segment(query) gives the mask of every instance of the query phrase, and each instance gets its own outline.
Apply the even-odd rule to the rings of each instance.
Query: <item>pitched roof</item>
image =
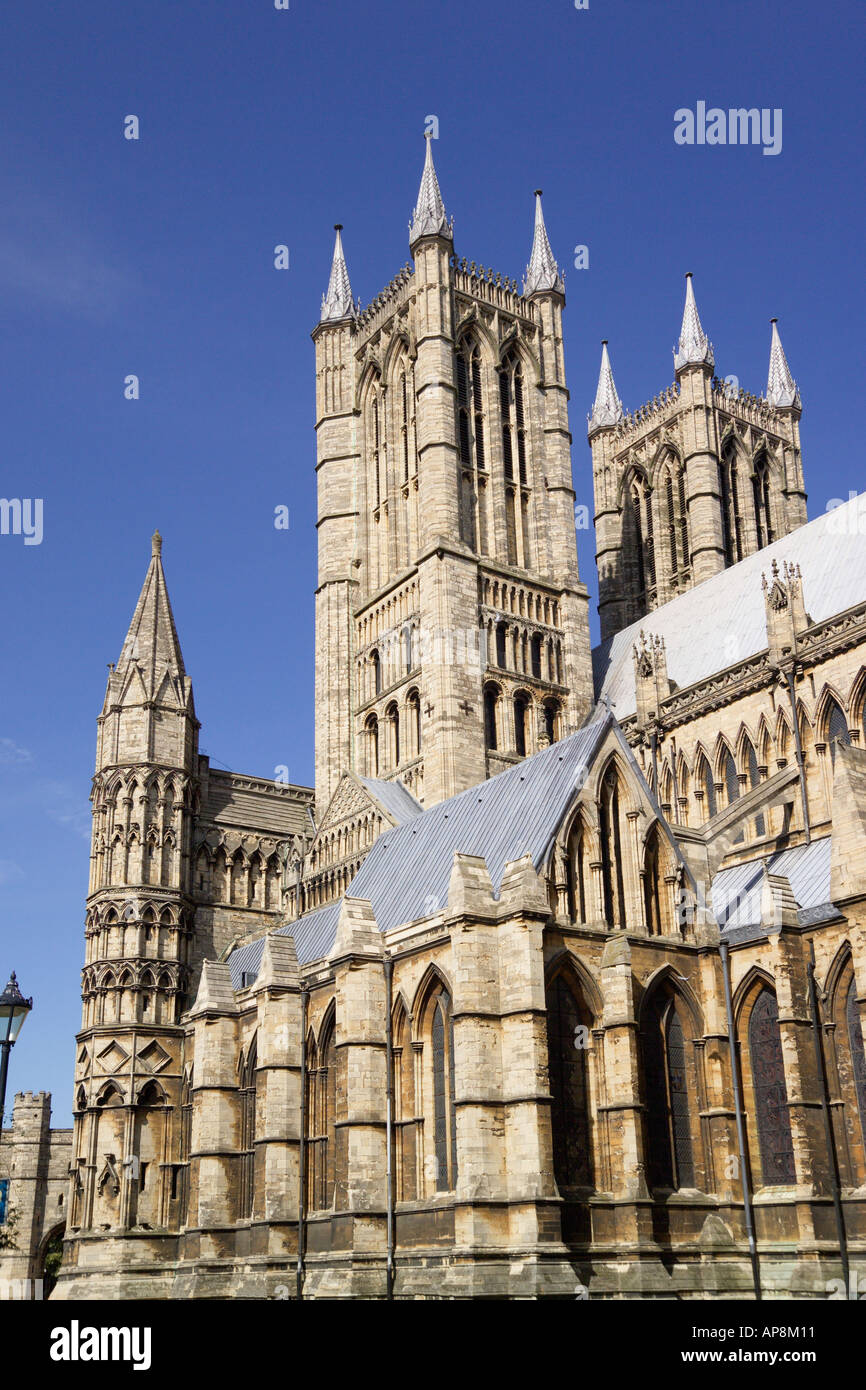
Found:
[[[485,858],[495,894],[499,892],[505,864],[529,853],[537,870],[542,865],[560,820],[581,783],[581,778],[611,721],[608,715],[480,784],[434,806],[378,837],[350,887],[351,896],[370,900],[379,928],[386,932],[398,926],[431,915],[444,906],[455,852]]]
[[[593,649],[596,698],[609,697],[616,717],[621,721],[636,712],[632,648],[641,632],[665,638],[668,677],[682,690],[767,648],[766,615],[760,575],[770,571],[773,559],[799,564],[806,608],[813,621],[822,621],[866,601],[866,492],[832,510],[663,605]]]
[[[276,929],[275,935],[293,935],[298,959],[301,965],[320,959],[327,954],[333,944],[341,905],[341,899],[306,914],[299,920],[285,924]],[[241,989],[244,975],[257,977],[264,946],[264,936],[233,950],[228,959],[233,988]]]
[[[789,881],[799,910],[798,915],[801,925],[813,924],[837,916],[837,911],[830,899],[831,837],[827,836],[799,846],[721,870],[714,878],[712,886],[712,900],[713,912],[721,929],[730,940],[745,940],[756,935],[761,923],[761,896],[764,865],[770,873],[786,877]]]
[[[445,905],[455,851],[485,858],[495,894],[499,893],[505,865],[529,853],[537,870],[543,863],[558,827],[608,729],[613,728],[620,740],[625,758],[634,759],[614,720],[607,714],[601,719],[480,784],[413,816],[378,837],[350,886],[350,896],[368,899],[382,932],[433,914]],[[342,899],[277,928],[277,934],[293,934],[300,964],[322,958],[333,946]],[[263,938],[235,949],[228,961],[235,989],[240,987],[242,973],[257,974],[263,947]]]
[[[397,823],[423,813],[423,807],[406,787],[399,782],[360,777],[360,781],[364,787],[379,803]]]

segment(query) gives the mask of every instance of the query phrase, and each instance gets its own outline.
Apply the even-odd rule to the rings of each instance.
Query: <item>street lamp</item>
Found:
[[[9,1056],[12,1047],[17,1039],[24,1021],[33,1004],[32,998],[25,1000],[18,987],[16,975],[12,972],[9,982],[0,998],[0,1136],[2,1136],[2,1125],[5,1108],[5,1097]]]

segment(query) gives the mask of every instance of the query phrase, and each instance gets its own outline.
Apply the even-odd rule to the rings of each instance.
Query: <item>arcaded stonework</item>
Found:
[[[538,204],[524,288],[457,258],[429,146],[404,270],[364,312],[353,302],[340,231],[315,339],[319,494],[315,794],[208,768],[165,588],[158,538],[135,618],[101,712],[65,1259],[55,1298],[722,1298],[755,1296],[746,1221],[753,1218],[764,1297],[824,1297],[841,1270],[832,1185],[837,1174],[852,1268],[866,1267],[866,1070],[862,1026],[866,989],[866,591],[861,498],[806,525],[797,393],[774,325],[766,399],[734,395],[713,383],[714,358],[689,286],[671,393],[626,421],[606,350],[590,422],[605,641],[590,654],[585,591],[578,576],[561,321],[565,292]]]

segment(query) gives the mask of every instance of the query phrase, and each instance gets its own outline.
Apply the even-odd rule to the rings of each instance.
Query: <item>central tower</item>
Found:
[[[561,319],[565,287],[550,246],[537,192],[534,239],[523,287],[488,268],[457,259],[428,139],[424,170],[410,229],[411,260],[362,313],[353,300],[338,226],[330,279],[316,331],[319,578],[316,619],[316,800],[320,818],[342,772],[402,782],[427,805],[464,790],[581,724],[592,703],[587,593],[578,572]]]

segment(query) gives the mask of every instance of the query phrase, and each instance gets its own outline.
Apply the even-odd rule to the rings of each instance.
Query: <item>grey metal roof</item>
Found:
[[[619,721],[636,712],[632,648],[641,630],[665,638],[668,676],[680,688],[688,687],[767,648],[765,609],[761,580],[762,573],[769,575],[773,559],[800,565],[805,609],[816,623],[866,601],[866,492],[810,522],[647,615],[592,650],[596,697],[608,696]]]
[[[276,929],[275,935],[293,935],[299,963],[303,964],[320,959],[330,951],[335,937],[341,902],[339,900],[306,914],[296,921],[284,924]],[[241,989],[243,974],[257,977],[264,946],[264,936],[235,950],[228,959],[233,988]]]
[[[602,718],[492,778],[424,811],[409,793],[405,794],[417,809],[401,824],[380,834],[350,886],[349,895],[370,900],[379,928],[384,931],[433,914],[445,905],[455,851],[485,857],[495,893],[499,893],[505,864],[529,853],[537,870],[543,863],[560,820],[577,791],[607,728],[618,728],[608,713]],[[335,938],[342,898],[276,929],[279,935],[293,935],[300,964],[316,960],[329,952]],[[244,974],[255,978],[260,967],[264,937],[236,949],[228,959],[234,989],[240,989]],[[396,784],[362,779],[375,796],[383,786],[392,789]],[[624,753],[633,762],[625,737],[619,734]]]
[[[351,896],[370,900],[379,927],[383,932],[434,913],[445,905],[455,851],[485,858],[496,895],[499,891],[505,864],[529,853],[537,870],[541,866],[561,818],[574,795],[602,737],[612,722],[608,715],[486,781],[424,811],[421,815],[379,836],[349,888]]]
[[[396,821],[400,823],[423,812],[423,807],[402,783],[361,777],[359,780],[365,788]]]
[[[798,906],[800,924],[806,925],[825,920],[837,914],[830,897],[831,837],[827,836],[812,842],[721,870],[712,882],[712,906],[717,922],[726,935],[737,933],[736,939],[744,939],[742,928],[759,928],[764,863],[770,873],[788,878]]]

